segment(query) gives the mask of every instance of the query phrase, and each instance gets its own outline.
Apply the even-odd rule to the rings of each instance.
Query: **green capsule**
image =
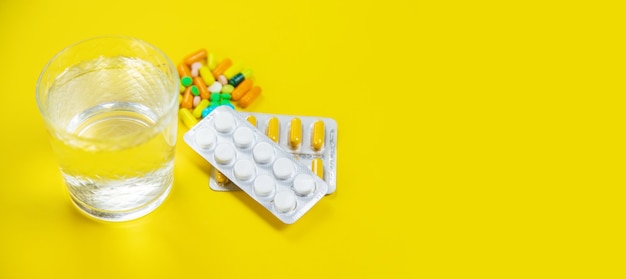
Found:
[[[241,83],[245,78],[243,74],[241,73],[236,74],[233,78],[229,79],[229,85],[231,85],[235,87]]]
[[[194,96],[198,96],[199,94],[199,90],[196,85],[192,85],[191,88],[191,92]]]
[[[221,90],[222,93],[230,93],[234,90],[234,86],[230,84],[227,84],[223,86]]]
[[[226,105],[230,104],[230,100],[228,100],[222,99],[219,103],[220,107],[222,105]]]
[[[222,93],[224,94],[220,94],[221,99],[224,100],[230,100],[231,98],[231,94],[227,93]]]
[[[181,78],[181,84],[186,87],[191,85],[193,83],[192,78],[188,76],[185,76]]]
[[[211,93],[210,97],[210,101],[212,102],[216,102],[220,100],[221,98],[220,93],[219,93],[213,92],[215,93]]]

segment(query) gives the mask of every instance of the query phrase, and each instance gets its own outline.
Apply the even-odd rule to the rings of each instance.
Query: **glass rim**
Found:
[[[109,39],[114,39],[134,41],[138,42],[157,52],[166,62],[169,66],[170,71],[177,76],[177,71],[174,64],[165,53],[155,46],[145,41],[132,36],[120,35],[102,35],[88,38],[75,42],[65,47],[54,55],[46,64],[40,73],[36,83],[35,96],[39,112],[47,126],[48,126],[54,129],[54,134],[58,134],[60,133],[65,137],[77,139],[81,141],[97,143],[102,143],[109,140],[102,140],[104,139],[83,137],[71,134],[52,123],[47,118],[45,114],[47,112],[43,107],[41,95],[42,90],[41,85],[43,79],[50,66],[62,55],[72,48],[85,43],[98,40]],[[173,109],[173,107],[178,105],[178,94],[173,93],[178,91],[178,84],[175,82],[171,85],[172,97],[166,111]],[[169,117],[165,114],[158,117],[153,126],[155,127],[159,127],[163,125],[163,121]]]

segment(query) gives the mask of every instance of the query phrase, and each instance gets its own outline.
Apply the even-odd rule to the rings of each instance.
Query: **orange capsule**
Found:
[[[246,79],[238,85],[231,93],[231,99],[235,101],[237,101],[249,91],[252,87],[253,83],[251,79]]]
[[[227,58],[222,61],[213,69],[212,73],[215,79],[218,79],[220,75],[221,75],[232,65],[232,61],[228,58]]]
[[[195,84],[198,88],[200,93],[200,97],[203,99],[209,99],[210,95],[210,93],[208,90],[207,86],[204,82],[203,78],[201,77],[194,77],[193,80],[194,86]]]
[[[245,108],[257,98],[261,93],[261,89],[259,86],[255,86],[247,92],[239,101],[239,105],[243,108]]]
[[[181,78],[185,76],[187,76],[191,77],[191,72],[189,66],[183,63],[180,63],[177,68],[180,79]]]
[[[190,65],[194,63],[195,62],[202,61],[200,60],[206,59],[207,55],[207,51],[205,49],[202,49],[190,54],[186,57],[183,60],[185,64]]]
[[[194,96],[191,91],[192,86],[189,87],[187,87],[183,95],[183,99],[181,103],[181,107],[184,108],[186,108],[190,110],[193,108],[193,100]]]

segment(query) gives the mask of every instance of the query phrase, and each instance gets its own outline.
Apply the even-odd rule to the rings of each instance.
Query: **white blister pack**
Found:
[[[243,117],[229,107],[221,106],[216,109],[186,133],[183,138],[186,143],[233,183],[267,209],[284,223],[291,224],[295,222],[327,193],[328,185],[315,174],[305,165],[298,161],[288,152],[274,142],[253,126]]]
[[[292,155],[299,161],[305,164],[315,173],[326,182],[328,186],[328,190],[327,195],[333,193],[336,188],[337,146],[337,123],[334,119],[322,117],[283,115],[249,112],[239,112],[246,120]],[[230,182],[224,175],[213,169],[210,174],[209,184],[210,188],[216,191],[235,191],[240,190],[237,186]]]

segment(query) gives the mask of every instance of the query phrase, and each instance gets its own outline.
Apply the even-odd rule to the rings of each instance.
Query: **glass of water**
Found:
[[[83,41],[70,46],[58,53],[44,68],[37,83],[36,98],[39,109],[50,135],[52,147],[57,158],[72,201],[81,210],[90,216],[107,221],[126,221],[144,216],[160,205],[167,196],[173,183],[174,151],[177,133],[178,77],[175,67],[165,54],[150,44],[131,37],[100,37]]]

